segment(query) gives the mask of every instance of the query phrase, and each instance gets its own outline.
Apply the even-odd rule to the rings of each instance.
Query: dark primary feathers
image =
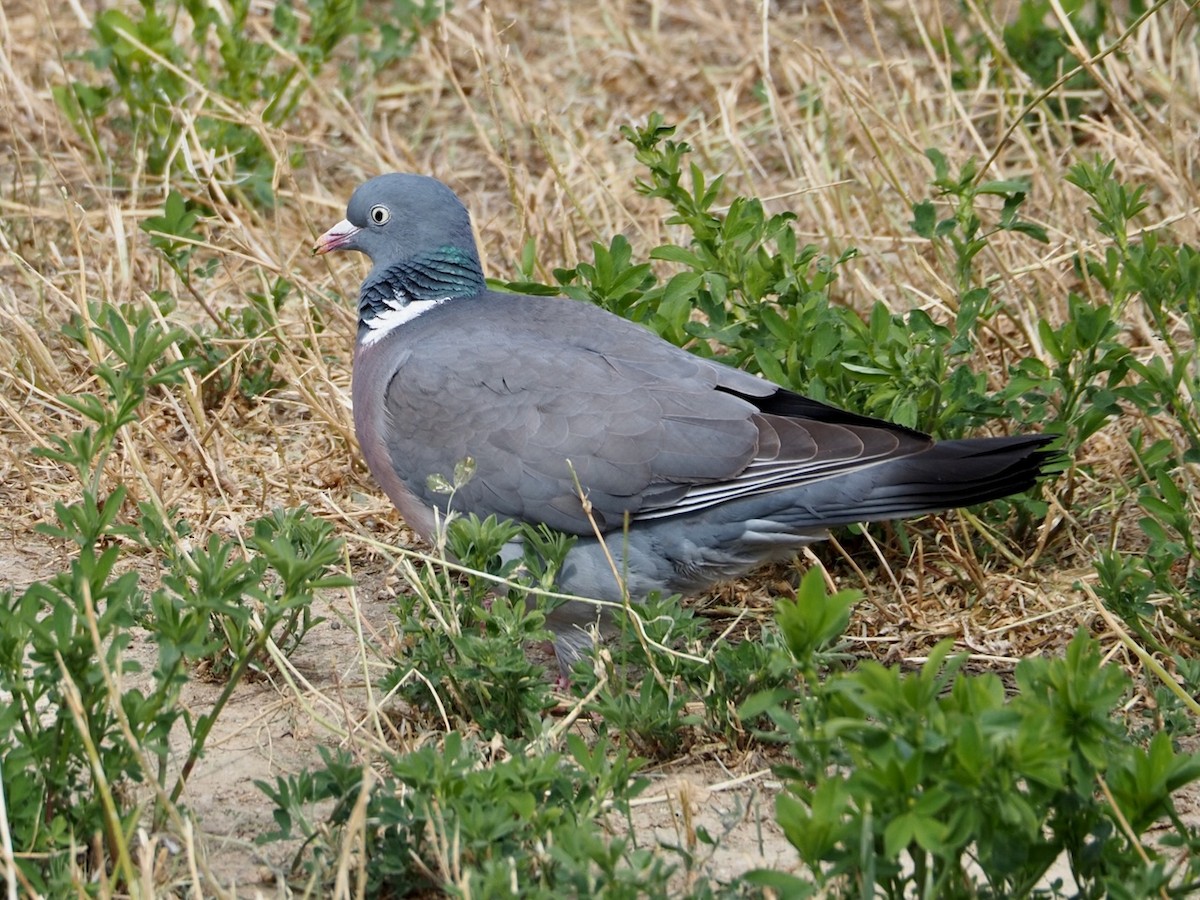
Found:
[[[566,591],[616,601],[621,593],[578,498],[575,479],[584,488],[599,528],[611,535],[632,595],[696,591],[775,559],[785,558],[837,525],[894,518],[984,502],[1032,487],[1056,456],[1042,435],[935,442],[924,434],[821,404],[754,376],[689,354],[638,326],[591,305],[564,299],[510,295],[487,290],[465,208],[445,185],[421,175],[385,175],[356,189],[344,220],[320,238],[316,250],[357,249],[370,255],[374,265],[361,290],[353,391],[356,428],[368,466],[412,527],[432,541],[436,507],[444,516],[446,497],[429,489],[430,475],[449,476],[467,456],[476,461],[475,475],[454,494],[454,510],[541,523],[580,536],[560,579]],[[591,605],[566,604],[549,619],[563,668],[590,645],[576,626],[596,618]]]

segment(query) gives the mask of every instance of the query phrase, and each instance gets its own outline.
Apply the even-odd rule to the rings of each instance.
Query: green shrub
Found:
[[[98,84],[78,81],[55,87],[56,100],[103,161],[111,156],[125,168],[143,152],[149,173],[185,183],[217,174],[224,182],[226,194],[254,205],[273,205],[276,170],[292,151],[274,146],[266,131],[290,121],[315,77],[335,59],[335,50],[350,37],[370,38],[370,45],[360,42],[359,53],[379,68],[405,55],[421,28],[433,23],[443,10],[443,3],[395,0],[384,14],[370,6],[365,12],[358,0],[310,0],[300,13],[290,1],[272,4],[267,36],[258,38],[255,6],[248,0],[219,4],[209,0],[140,0],[140,9],[132,14],[112,7],[97,14],[92,31],[95,47],[83,55],[102,77]],[[216,171],[191,172],[183,145],[195,140]],[[101,134],[117,136],[117,142],[101,145]]]
[[[54,577],[33,583],[23,593],[0,593],[0,689],[7,698],[0,711],[0,747],[12,847],[26,883],[51,896],[62,896],[100,870],[112,868],[120,884],[137,880],[131,848],[146,811],[134,788],[144,783],[154,785],[153,819],[160,824],[170,816],[214,724],[249,666],[263,666],[268,641],[289,654],[316,622],[308,609],[315,592],[349,583],[331,572],[342,556],[331,527],[303,509],[278,512],[252,523],[249,552],[215,534],[199,549],[182,549],[190,525],[147,500],[130,509],[125,484],[106,490],[107,464],[129,429],[140,421],[149,395],[177,387],[190,360],[169,361],[182,333],[163,329],[147,309],[97,305],[89,310],[93,324],[74,321],[64,332],[83,348],[95,347],[94,376],[102,391],[59,397],[87,423],[67,437],[57,437],[40,454],[75,471],[81,499],[55,503],[55,521],[40,530],[71,548],[70,565]],[[180,698],[190,676],[188,663],[216,661],[228,680],[212,710],[194,719]],[[126,655],[137,623],[157,645],[157,658],[145,687],[129,684],[142,668]],[[157,552],[163,583],[148,594],[129,564],[133,553]],[[185,759],[172,776],[169,738],[179,725],[186,731]]]
[[[1155,847],[1143,837],[1154,822],[1166,815],[1174,829],[1170,846],[1200,846],[1200,835],[1176,814],[1171,795],[1200,777],[1200,754],[1178,753],[1167,734],[1159,732],[1144,749],[1129,737],[1118,713],[1131,685],[1120,668],[1102,664],[1098,643],[1080,631],[1062,659],[1030,658],[1016,666],[1016,694],[1009,698],[998,675],[961,673],[962,658],[950,658],[950,642],[941,643],[917,672],[867,662],[852,672],[821,673],[819,655],[844,620],[845,599],[823,598],[819,572],[808,574],[796,604],[781,604],[780,626],[804,679],[804,689],[793,696],[774,691],[748,700],[746,714],[767,711],[788,736],[795,762],[780,769],[790,786],[776,801],[780,825],[823,891],[833,896],[1027,896],[1044,883],[1051,865],[1064,853],[1081,896],[1144,896],[1194,883],[1200,871],[1196,861]]]

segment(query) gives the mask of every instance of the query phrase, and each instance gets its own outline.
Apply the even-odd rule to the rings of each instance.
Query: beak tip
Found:
[[[353,225],[348,220],[343,220],[320,236],[316,241],[312,249],[312,255],[323,255],[334,250],[347,249],[357,249],[352,243],[354,237],[361,229]]]

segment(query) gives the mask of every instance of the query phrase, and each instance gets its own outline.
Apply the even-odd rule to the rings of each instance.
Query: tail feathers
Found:
[[[881,466],[880,479],[870,493],[860,499],[856,513],[862,521],[874,521],[968,506],[1004,497],[1029,489],[1061,458],[1059,453],[1043,449],[1054,437],[1040,435],[1003,438],[982,438],[940,442],[923,453]]]
[[[979,438],[940,442],[924,452],[885,463],[840,479],[831,479],[793,497],[797,504],[783,516],[791,528],[819,525],[827,527],[867,521],[880,521],[968,506],[1008,496],[1028,489],[1063,462],[1060,452],[1044,449],[1056,437],[1041,435],[996,438]]]

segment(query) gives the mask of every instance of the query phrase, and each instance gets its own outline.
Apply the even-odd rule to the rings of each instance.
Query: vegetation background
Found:
[[[0,653],[0,878],[11,896],[808,895],[904,896],[1183,895],[1197,889],[1198,543],[1200,264],[1198,260],[1200,57],[1194,4],[1066,0],[794,2],[417,2],[177,0],[101,4],[8,0],[0,8]],[[687,606],[642,609],[642,627],[556,695],[539,664],[540,619],[520,602],[479,603],[492,581],[497,523],[466,523],[447,538],[473,571],[449,570],[426,557],[359,463],[348,402],[360,259],[309,255],[358,182],[393,169],[441,177],[471,207],[489,276],[517,290],[555,289],[634,317],[668,337],[838,403],[940,434],[1045,430],[1060,434],[1071,464],[1030,497],[894,528],[842,532],[801,559]],[[557,548],[549,542],[523,577],[548,585]]]

